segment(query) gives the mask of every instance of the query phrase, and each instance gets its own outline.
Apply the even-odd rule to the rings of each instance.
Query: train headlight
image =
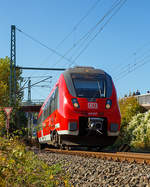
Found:
[[[73,98],[72,101],[72,103],[75,108],[79,108],[79,104],[77,98]]]
[[[105,109],[110,109],[112,104],[112,101],[109,99],[107,99],[105,107],[107,108]]]

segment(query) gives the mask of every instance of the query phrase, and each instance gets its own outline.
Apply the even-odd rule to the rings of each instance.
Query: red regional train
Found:
[[[65,71],[60,75],[59,79],[52,90],[42,106],[39,113],[38,118],[38,133],[37,131],[38,140],[41,146],[48,144],[54,145],[59,147],[68,146],[77,146],[94,147],[98,147],[112,145],[116,139],[119,134],[120,128],[120,124],[121,120],[120,111],[118,105],[116,91],[112,79],[107,73],[102,70],[91,67],[75,67],[69,69]]]

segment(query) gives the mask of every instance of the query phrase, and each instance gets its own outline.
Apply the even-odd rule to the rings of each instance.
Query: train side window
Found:
[[[46,108],[44,111],[44,121],[46,119],[47,115]]]
[[[55,109],[58,109],[59,107],[59,90],[57,86],[56,90],[55,101]]]
[[[56,96],[57,94],[57,88],[55,89],[54,102],[54,110],[56,110],[57,106],[56,102],[57,102]]]
[[[45,114],[44,116],[45,111],[43,111],[42,114],[42,123],[45,119]]]
[[[51,113],[55,112],[54,111],[54,94],[53,92],[51,99],[52,97],[51,106]]]
[[[49,108],[49,114],[53,113],[51,111],[51,98],[50,96]]]
[[[47,110],[46,108],[47,112],[47,118],[49,115],[49,99],[47,102]]]
[[[50,101],[50,97],[48,100],[47,107],[47,118],[50,114],[49,105]]]
[[[41,121],[41,115],[38,119],[38,123],[37,121],[38,127],[40,125]]]

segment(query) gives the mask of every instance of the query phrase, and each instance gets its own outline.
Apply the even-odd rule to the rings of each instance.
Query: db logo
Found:
[[[98,104],[96,103],[88,103],[88,108],[91,109],[97,109],[98,108]]]

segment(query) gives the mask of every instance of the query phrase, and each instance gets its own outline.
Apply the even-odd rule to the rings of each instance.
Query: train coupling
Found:
[[[102,118],[89,117],[88,120],[88,127],[89,135],[91,131],[95,131],[99,134],[102,135],[103,133],[103,129],[104,119]]]

